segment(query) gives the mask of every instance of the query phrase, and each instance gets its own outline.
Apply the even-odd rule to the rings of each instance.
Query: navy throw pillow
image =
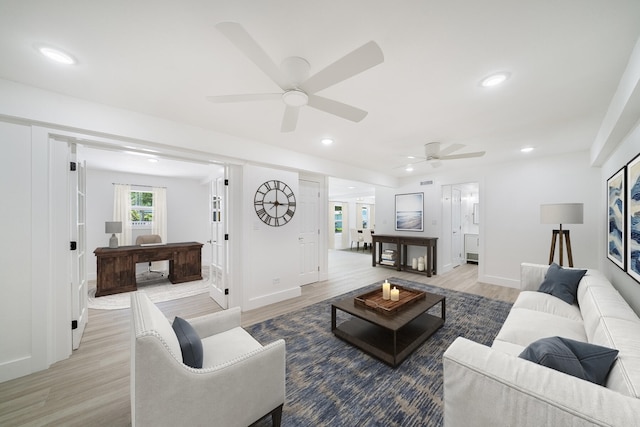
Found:
[[[201,369],[203,364],[203,349],[201,340],[194,328],[185,320],[176,316],[172,325],[172,327],[178,339],[182,353],[183,363],[191,367]]]
[[[549,268],[545,276],[545,278],[538,290],[540,292],[547,293],[557,297],[569,304],[573,304],[576,300],[578,284],[587,271],[587,270],[564,269],[555,263],[553,263]]]
[[[618,354],[618,350],[556,336],[557,337],[544,338],[531,343],[519,356],[519,357],[553,369],[600,385],[604,385],[608,374]]]

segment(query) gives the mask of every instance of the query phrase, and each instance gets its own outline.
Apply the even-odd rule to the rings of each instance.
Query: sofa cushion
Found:
[[[577,291],[578,285],[581,279],[588,270],[565,269],[554,263],[548,269],[544,280],[538,290],[541,292],[547,293],[559,298],[569,304],[573,304],[576,300]]]
[[[193,368],[201,369],[203,365],[203,348],[201,340],[194,328],[185,320],[179,317],[175,317],[172,327],[175,332],[177,338],[180,345],[183,361],[183,363]]]
[[[580,341],[586,342],[587,340],[582,321],[566,318],[543,312],[522,308],[512,308],[501,329],[495,339],[501,341],[507,342],[525,347],[538,339],[555,336],[557,335]]]
[[[522,352],[519,357],[556,370],[603,386],[613,363],[618,355],[618,350],[556,336],[535,341]]]
[[[583,321],[580,309],[577,304],[570,305],[559,299],[551,295],[545,293],[529,291],[521,291],[513,305],[514,308],[523,308],[547,313],[562,317],[579,321]]]

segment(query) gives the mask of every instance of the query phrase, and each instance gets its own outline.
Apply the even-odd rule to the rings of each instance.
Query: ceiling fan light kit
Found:
[[[304,92],[296,89],[292,89],[284,92],[282,96],[283,101],[287,106],[294,107],[301,107],[307,105],[309,99],[308,95]]]
[[[356,123],[367,117],[367,111],[333,100],[315,95],[320,91],[350,78],[383,62],[384,56],[380,48],[375,42],[371,41],[356,49],[309,77],[310,64],[305,59],[298,57],[290,57],[282,61],[281,68],[277,66],[262,48],[240,24],[232,22],[216,23],[216,28],[239,50],[284,91],[279,94],[266,93],[210,96],[206,98],[212,102],[219,103],[270,100],[280,97],[286,106],[281,126],[281,132],[290,132],[296,129],[300,107],[308,106]]]

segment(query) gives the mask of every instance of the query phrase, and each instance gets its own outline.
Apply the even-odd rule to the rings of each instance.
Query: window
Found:
[[[342,233],[342,206],[335,206],[334,215],[334,225],[335,233]]]
[[[362,206],[361,210],[362,222],[362,229],[366,229],[368,228],[369,220],[369,210],[368,206]]]
[[[148,227],[150,226],[153,218],[153,192],[137,191],[130,191],[131,203],[131,212],[130,216],[133,227],[139,226]]]

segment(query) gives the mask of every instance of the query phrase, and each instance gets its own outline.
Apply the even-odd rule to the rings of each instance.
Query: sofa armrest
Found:
[[[549,265],[536,264],[532,263],[521,263],[520,274],[520,291],[537,291],[542,283],[549,268]]]
[[[241,311],[240,307],[234,307],[223,311],[217,312],[194,318],[188,320],[201,338],[204,338],[210,336],[241,326]]]
[[[546,425],[628,426],[637,424],[637,415],[640,411],[640,399],[636,399],[597,385],[496,350],[463,338],[457,338],[443,355],[444,381],[444,418],[446,427],[477,425],[535,427]]]

